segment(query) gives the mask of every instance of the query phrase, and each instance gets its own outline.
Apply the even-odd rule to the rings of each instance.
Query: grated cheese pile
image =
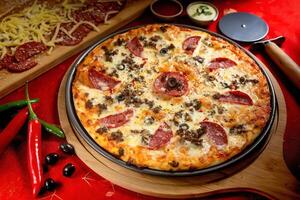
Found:
[[[69,3],[68,0],[65,0],[61,3],[51,7],[50,9],[45,3],[39,4],[36,0],[32,6],[28,7],[17,13],[11,14],[4,17],[0,23],[0,59],[4,57],[5,54],[13,54],[18,46],[24,43],[31,41],[35,41],[40,42],[44,44],[49,47],[48,54],[52,51],[56,43],[61,42],[57,37],[59,30],[64,32],[72,38],[71,34],[79,25],[84,23],[89,25],[93,27],[96,31],[99,31],[97,27],[92,23],[87,21],[83,21],[77,22],[72,17],[72,12],[84,6],[85,0],[81,0],[77,3]],[[70,31],[66,31],[66,30],[60,27],[61,23],[66,23],[69,22],[74,22],[75,26]],[[106,13],[105,24],[107,23],[107,16],[118,11]]]

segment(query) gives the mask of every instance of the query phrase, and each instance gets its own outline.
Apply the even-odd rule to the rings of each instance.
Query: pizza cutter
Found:
[[[260,48],[264,48],[266,52],[285,74],[294,84],[300,91],[300,67],[277,45],[281,45],[284,41],[286,39],[282,36],[280,36],[275,38],[267,40],[256,42],[252,44],[251,48],[254,49]]]
[[[246,43],[255,42],[251,45],[251,49],[265,49],[266,52],[270,57],[280,68],[286,75],[297,87],[300,91],[300,67],[277,45],[281,45],[284,41],[286,39],[282,36],[277,37],[272,39],[260,41],[268,34],[269,28],[266,22],[259,17],[255,15],[249,13],[243,12],[236,12],[225,15],[219,22],[218,27],[222,34],[223,34],[229,38],[239,42],[248,42]]]

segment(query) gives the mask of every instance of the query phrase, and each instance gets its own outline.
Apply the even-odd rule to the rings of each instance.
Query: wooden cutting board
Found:
[[[277,81],[265,66],[264,67],[271,78],[272,82],[274,86],[278,105],[278,111],[270,134],[270,138],[254,158],[249,161],[244,159],[242,163],[246,162],[246,165],[232,169],[219,171],[216,173],[198,176],[188,177],[169,177],[153,176],[132,171],[116,164],[100,155],[79,136],[72,128],[66,112],[65,101],[65,88],[67,72],[61,84],[58,96],[58,111],[60,123],[66,135],[67,141],[74,145],[78,157],[88,166],[97,173],[108,180],[117,185],[136,192],[156,197],[173,198],[178,198],[205,197],[223,192],[237,192],[235,191],[253,192],[257,193],[269,199],[300,199],[300,183],[289,171],[284,161],[283,154],[283,137],[286,125],[287,116],[286,115],[286,106],[283,94]]]
[[[100,39],[105,36],[115,31],[141,15],[145,8],[150,4],[152,0],[136,0],[130,2],[126,4],[122,11],[115,16],[109,20],[109,24],[102,24],[98,26],[100,32],[93,31],[86,37],[83,40],[80,44],[73,46],[68,47],[66,46],[57,46],[53,52],[49,55],[42,55],[37,58],[38,65],[31,69],[27,71],[20,73],[11,73],[5,70],[0,70],[0,99],[6,95],[16,89],[22,86],[27,81],[33,80],[35,78],[48,70],[62,62],[73,55],[80,52]]]

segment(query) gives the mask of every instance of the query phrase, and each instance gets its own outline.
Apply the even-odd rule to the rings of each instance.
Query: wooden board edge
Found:
[[[141,15],[151,2],[151,0],[137,0],[128,5],[126,5],[128,10],[126,12],[125,8],[117,15],[113,19],[112,17],[111,27],[103,28],[106,30],[100,33],[95,32],[91,32],[81,43],[75,46],[70,47],[64,46],[58,46],[55,50],[60,52],[60,56],[54,60],[53,55],[53,51],[51,55],[43,55],[37,59],[38,62],[43,59],[50,60],[45,66],[43,63],[39,63],[38,65],[31,69],[21,73],[10,73],[6,71],[0,71],[0,98],[2,98],[7,95],[11,92],[23,86],[26,81],[30,81],[41,75],[56,66],[60,63],[74,55],[80,52],[97,41],[101,38],[119,29],[120,27],[125,25],[132,21]],[[117,20],[123,20],[119,25]],[[1,75],[4,76],[10,75],[7,78],[1,77]],[[134,9],[136,5],[141,9]],[[106,26],[102,24],[98,26],[101,30],[101,26]],[[126,18],[125,15],[127,15],[127,12],[130,13]]]

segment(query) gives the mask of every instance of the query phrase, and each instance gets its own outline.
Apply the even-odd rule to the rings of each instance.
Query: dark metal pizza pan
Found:
[[[271,111],[269,120],[259,136],[255,140],[254,142],[237,155],[226,161],[220,164],[203,169],[184,171],[175,171],[177,172],[157,170],[148,168],[141,168],[127,163],[112,155],[96,143],[87,132],[81,123],[76,113],[73,100],[72,85],[76,72],[77,67],[93,49],[103,42],[112,37],[130,30],[142,27],[143,26],[138,26],[125,29],[109,35],[101,39],[96,43],[90,47],[76,59],[72,65],[68,75],[66,86],[66,97],[65,95],[67,113],[73,129],[98,153],[111,161],[131,170],[141,173],[160,176],[168,176],[177,177],[188,176],[205,175],[220,172],[232,171],[233,168],[239,169],[247,163],[252,162],[264,149],[270,137],[270,133],[276,114],[276,98],[273,85],[270,78],[263,67],[251,53],[233,41],[219,34],[197,27],[179,24],[169,24],[173,25],[185,27],[206,32],[214,36],[219,37],[238,47],[254,60],[260,68],[267,80],[271,97]]]

